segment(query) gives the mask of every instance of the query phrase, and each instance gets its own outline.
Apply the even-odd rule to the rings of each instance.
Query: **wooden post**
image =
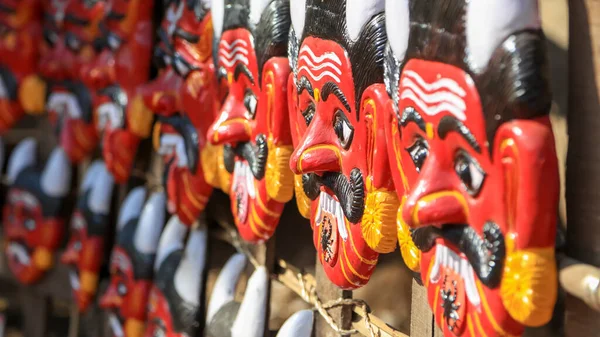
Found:
[[[343,290],[340,289],[329,281],[317,256],[316,263],[316,280],[317,284],[316,289],[317,295],[323,304],[340,298],[347,299],[352,299],[352,292]],[[333,318],[339,328],[346,330],[352,329],[352,306],[342,306],[328,310],[329,315]],[[340,336],[330,326],[322,316],[317,313],[315,315],[315,337],[336,337]],[[350,335],[341,335],[345,337]]]
[[[429,306],[427,298],[427,289],[413,278],[411,298],[411,309],[410,336],[437,337],[443,335],[440,329],[435,322],[435,318]]]
[[[598,133],[600,123],[600,0],[569,0],[569,7],[569,78],[568,120],[569,142],[567,160],[566,183],[567,215],[568,220],[567,233],[567,254],[581,262],[600,267],[600,193],[600,150],[600,138]],[[572,296],[566,296],[565,331],[566,336],[596,336],[600,328],[600,313],[596,312],[580,300]]]

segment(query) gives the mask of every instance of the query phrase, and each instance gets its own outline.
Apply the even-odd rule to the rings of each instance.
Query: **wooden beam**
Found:
[[[339,299],[352,299],[352,292],[339,289],[339,288],[329,281],[317,256],[316,261],[316,294],[322,303]],[[338,328],[346,330],[352,329],[352,306],[339,306],[341,307],[329,309],[328,313],[336,324]],[[350,336],[338,334],[322,316],[317,314],[315,321],[315,337],[327,337]]]

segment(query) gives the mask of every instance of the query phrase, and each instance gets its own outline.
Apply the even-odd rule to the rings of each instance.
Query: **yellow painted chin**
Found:
[[[82,271],[80,275],[81,290],[86,293],[92,295],[96,293],[98,284],[98,275],[95,273],[87,271]]]
[[[368,185],[365,204],[365,208],[361,224],[362,234],[365,241],[372,249],[379,253],[389,253],[395,251],[397,240],[397,231],[395,223],[395,219],[399,204],[398,198],[395,192],[373,189]]]
[[[294,175],[294,187],[297,206],[300,213],[304,218],[310,219],[311,207],[311,201],[305,193],[302,184],[302,175]]]
[[[160,148],[161,125],[161,123],[160,122],[156,122],[153,129],[152,134],[152,143],[155,151],[158,152]]]
[[[153,117],[153,113],[144,103],[143,99],[141,95],[137,95],[130,104],[127,114],[128,126],[129,130],[140,138],[144,139],[150,136],[152,128]]]
[[[273,144],[272,139],[268,139],[268,156],[265,174],[265,179],[268,196],[272,199],[282,203],[286,203],[293,197],[294,189],[294,175],[289,166],[290,157],[293,151],[292,146],[278,146]]]
[[[527,326],[537,327],[545,324],[551,319],[557,295],[557,274],[554,247],[538,248],[520,250],[509,253],[505,261],[504,273],[500,289],[501,298],[504,306],[512,317],[517,321]]]
[[[127,319],[125,323],[124,332],[125,332],[125,336],[130,337],[142,337],[144,333],[145,329],[145,325],[142,321],[134,319]]]
[[[409,226],[403,221],[402,214],[402,205],[398,208],[397,213],[396,222],[397,228],[398,242],[400,247],[400,251],[404,261],[408,268],[415,272],[419,272],[420,268],[421,252],[416,246],[413,242]]]
[[[231,174],[227,170],[225,166],[224,159],[224,146],[217,146],[217,163],[219,183],[220,188],[224,193],[229,193],[231,185]]]
[[[33,254],[33,262],[35,266],[42,270],[48,270],[52,267],[54,262],[53,259],[53,255],[51,251],[46,248],[42,247],[37,247],[39,248],[36,248]]]
[[[208,142],[201,151],[201,163],[204,177],[208,184],[215,188],[220,188],[219,176],[218,169],[218,153],[219,151],[218,146],[213,145]]]
[[[27,114],[36,115],[42,115],[45,111],[46,97],[47,89],[46,82],[42,78],[37,75],[31,75],[23,79],[18,91],[19,102]]]

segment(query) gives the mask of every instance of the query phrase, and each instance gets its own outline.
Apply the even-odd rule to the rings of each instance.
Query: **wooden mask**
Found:
[[[385,98],[385,88],[383,84],[383,55],[386,38],[384,27],[383,1],[292,1],[293,32],[290,36],[290,60],[293,70],[288,85],[290,120],[295,150],[291,157],[290,166],[296,175],[296,197],[301,214],[310,219],[319,258],[329,279],[340,288],[353,289],[365,285],[373,272],[380,253],[394,251],[396,243],[395,215],[397,207],[397,198],[391,182],[383,127],[377,125],[377,116],[383,113]]]
[[[84,66],[80,75],[84,83],[90,91],[93,98],[93,108],[98,132],[102,134],[102,153],[107,166],[119,184],[126,182],[130,173],[140,140],[149,137],[152,115],[147,113],[135,114],[144,110],[127,110],[138,86],[147,82],[150,70],[150,57],[152,42],[152,1],[132,0],[109,0],[108,4],[110,9],[100,24],[99,38],[96,42],[101,50],[93,61]]]
[[[216,145],[225,145],[223,152],[224,164],[231,176],[229,192],[235,222],[242,237],[247,241],[254,243],[266,241],[273,235],[285,203],[293,196],[293,176],[287,165],[292,150],[287,107],[286,85],[290,70],[286,57],[289,27],[291,23],[288,0],[229,0],[224,1],[213,1],[213,11],[215,34],[217,80],[227,91],[218,117],[208,133],[208,141]]]
[[[9,186],[3,211],[4,235],[7,241],[5,252],[8,262],[8,267],[21,283],[30,284],[39,280],[54,264],[54,254],[62,242],[66,217],[65,202],[70,190],[71,176],[71,167],[65,152],[60,148],[55,149],[50,155],[45,166],[41,171],[37,167],[36,151],[37,143],[32,137],[20,142],[14,150],[9,159],[7,173],[7,181]]]
[[[117,223],[117,235],[110,262],[110,285],[100,300],[100,306],[109,311],[109,322],[113,337],[143,337],[146,320],[148,302],[153,276],[153,267],[156,255],[159,238],[165,221],[165,197],[163,193],[152,193],[144,205],[146,190],[142,187],[136,187],[129,193],[122,205]]]
[[[181,222],[189,226],[193,224],[204,209],[213,187],[206,181],[200,160],[200,154],[204,148],[207,129],[214,119],[216,96],[212,62],[212,28],[210,10],[205,1],[185,1],[180,4],[183,8],[182,13],[173,31],[174,50],[171,60],[172,68],[180,79],[179,89],[177,93],[177,112],[158,113],[158,122],[155,127],[158,138],[158,152],[163,156],[165,163],[165,183],[168,194],[168,208],[170,213],[177,214]]]
[[[24,79],[36,72],[39,55],[39,47],[42,36],[41,27],[41,0],[4,0],[0,6],[0,133],[3,133],[12,127],[23,115],[24,111],[19,101],[19,95],[23,94],[21,87]]]
[[[204,286],[203,275],[205,271],[207,242],[207,231],[204,223],[190,230],[186,243],[183,243],[189,228],[174,215],[169,221],[160,239],[155,264],[155,276],[148,307],[148,324],[146,328],[145,336],[193,337],[198,335],[200,324],[198,323],[201,297]]]
[[[420,271],[436,321],[446,336],[488,336],[521,335],[524,325],[538,326],[550,321],[556,297],[557,281],[554,246],[559,185],[554,139],[548,116],[551,103],[544,36],[541,30],[536,0],[506,0],[491,2],[452,0],[405,0],[387,3],[389,47],[386,57],[386,82],[391,99],[384,119],[395,185],[399,195],[403,196],[398,213],[399,240],[403,256],[411,268]]]
[[[111,232],[109,228],[110,224],[110,208],[114,182],[113,178],[107,170],[105,165],[102,161],[98,160],[91,164],[86,172],[85,177],[81,186],[76,206],[70,222],[71,233],[69,241],[65,250],[61,257],[61,262],[70,267],[70,281],[74,296],[80,312],[85,312],[95,297],[99,280],[98,275],[104,261],[107,235]]]

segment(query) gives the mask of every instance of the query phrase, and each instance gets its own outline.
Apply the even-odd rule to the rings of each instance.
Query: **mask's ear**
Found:
[[[544,117],[534,120],[521,120],[504,123],[497,131],[494,147],[494,161],[503,177],[505,189],[503,193],[507,227],[505,235],[507,251],[501,288],[501,297],[506,308],[513,318],[527,326],[539,326],[549,321],[552,315],[557,293],[557,280],[554,242],[556,231],[556,222],[559,191],[558,166],[552,130],[548,118]]]
[[[397,233],[395,221],[399,204],[397,195],[395,191],[390,170],[385,134],[385,128],[382,124],[382,117],[385,113],[385,107],[389,98],[383,84],[376,84],[367,88],[363,94],[360,115],[365,117],[366,135],[367,172],[365,209],[362,224],[362,234],[370,248],[379,253],[390,253],[396,249]]]

